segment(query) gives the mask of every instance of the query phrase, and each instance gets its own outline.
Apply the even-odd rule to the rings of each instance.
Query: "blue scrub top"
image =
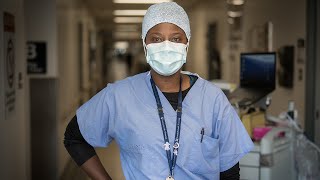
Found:
[[[83,136],[88,143],[95,147],[106,147],[114,139],[120,147],[120,157],[123,171],[126,179],[137,179],[142,180],[146,179],[159,180],[164,180],[169,174],[169,169],[165,150],[163,146],[164,141],[155,99],[150,82],[151,77],[150,72],[146,72],[110,84],[78,109],[76,114],[80,130]],[[174,170],[175,179],[190,179],[194,180],[207,179],[214,179],[218,180],[220,172],[227,170],[234,166],[241,158],[253,148],[253,144],[237,114],[221,90],[209,82],[199,77],[188,93],[183,101],[182,119],[180,143],[179,151],[177,159],[177,164]],[[172,146],[174,139],[176,124],[176,113],[164,95],[158,90],[163,107],[170,143]],[[201,129],[204,128],[204,136],[201,144]]]

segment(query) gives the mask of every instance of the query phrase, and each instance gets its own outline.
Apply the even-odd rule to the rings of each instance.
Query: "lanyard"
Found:
[[[175,138],[173,148],[173,154],[171,159],[171,153],[169,139],[163,111],[163,108],[160,100],[159,95],[154,82],[152,78],[150,80],[155,98],[156,100],[158,111],[159,116],[161,124],[164,139],[165,145],[164,143],[164,148],[166,152],[167,157],[170,171],[169,177],[173,177],[173,171],[175,167],[178,153],[179,146],[180,132],[181,125],[182,107],[182,93],[181,86],[182,82],[182,78],[180,75],[180,84],[178,98],[177,116],[176,125]]]

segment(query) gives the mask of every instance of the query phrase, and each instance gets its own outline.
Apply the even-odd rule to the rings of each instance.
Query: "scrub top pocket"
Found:
[[[189,149],[184,156],[186,157],[185,160],[182,165],[184,167],[194,174],[198,174],[203,176],[211,174],[211,175],[216,173],[219,172],[219,139],[216,139],[206,135],[205,136],[204,134],[203,139],[201,143],[201,137],[193,138],[195,140],[192,142],[188,142],[192,144],[190,144]]]

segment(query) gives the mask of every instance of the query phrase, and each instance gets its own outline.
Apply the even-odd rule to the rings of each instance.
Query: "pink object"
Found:
[[[253,136],[254,140],[258,141],[262,139],[266,133],[267,134],[272,128],[273,127],[257,127],[253,129]]]

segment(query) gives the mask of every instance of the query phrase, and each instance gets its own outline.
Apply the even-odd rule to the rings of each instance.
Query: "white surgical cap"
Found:
[[[190,25],[189,21],[188,16],[184,9],[176,3],[174,2],[163,2],[165,3],[161,3],[155,4],[149,7],[144,17],[142,24],[142,38],[144,42],[148,31],[153,27],[158,24],[163,23],[171,23],[176,25],[182,29],[185,33],[188,40],[189,41],[191,36]]]

